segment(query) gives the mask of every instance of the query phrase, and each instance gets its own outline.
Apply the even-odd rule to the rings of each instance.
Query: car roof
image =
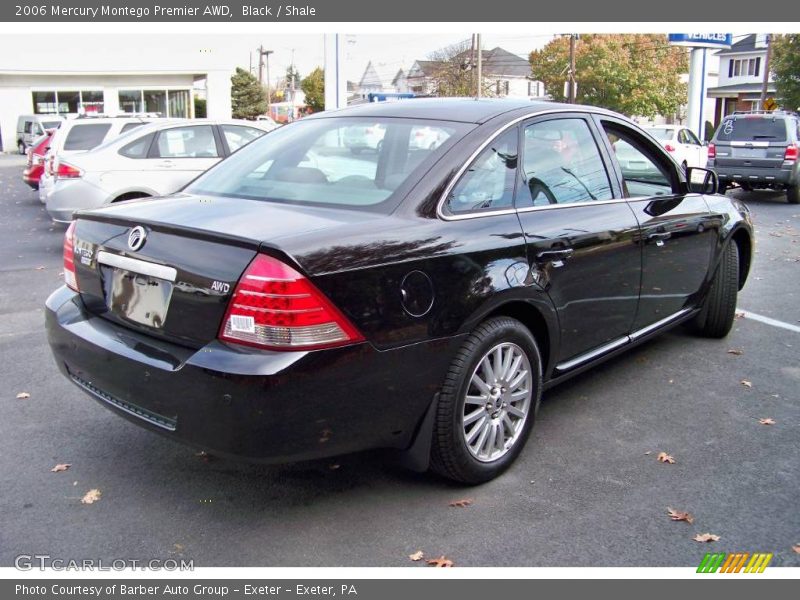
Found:
[[[404,118],[429,119],[443,121],[454,121],[480,124],[505,113],[528,108],[532,114],[557,109],[562,110],[572,108],[579,112],[595,111],[594,107],[574,105],[521,98],[505,98],[501,99],[491,98],[480,99],[470,98],[415,98],[388,102],[377,102],[358,105],[336,110],[329,110],[306,117],[306,119],[341,117]]]

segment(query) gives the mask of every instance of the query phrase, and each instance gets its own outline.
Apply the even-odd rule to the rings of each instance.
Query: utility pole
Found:
[[[470,88],[474,85],[475,77],[474,69],[475,65],[475,35],[474,32],[471,36],[471,43],[469,63],[470,77]]]
[[[575,72],[576,68],[575,51],[575,47],[577,38],[577,34],[570,34],[569,57],[570,62],[569,71],[568,100],[569,104],[574,104],[576,100],[576,83]]]
[[[770,72],[771,48],[771,34],[766,34],[766,49],[767,51],[764,63],[764,67],[761,92],[759,104],[759,109],[763,110],[767,96],[769,76]]]
[[[267,112],[270,113],[271,101],[270,85],[269,62],[269,55],[274,52],[271,50],[264,50],[263,45],[259,46],[259,83],[263,85],[263,70],[265,63],[265,56],[266,58],[266,81],[267,103]]]
[[[481,98],[482,89],[482,53],[481,34],[476,34],[477,56],[477,81],[476,98],[479,99]]]

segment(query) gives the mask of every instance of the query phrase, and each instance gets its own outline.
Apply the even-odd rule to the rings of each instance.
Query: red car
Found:
[[[26,167],[23,173],[23,179],[33,190],[38,190],[40,178],[45,168],[45,155],[48,149],[54,130],[48,130],[45,134],[36,140],[27,152],[28,158]]]

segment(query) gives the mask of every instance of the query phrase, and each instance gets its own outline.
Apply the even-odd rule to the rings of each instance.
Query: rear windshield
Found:
[[[42,124],[43,128],[47,130],[56,129],[61,125],[61,121],[56,120],[58,121],[46,121],[42,122]]]
[[[775,142],[786,141],[786,126],[784,120],[778,119],[758,117],[758,118],[739,117],[725,119],[721,124],[717,132],[717,141],[777,141]]]
[[[105,124],[96,123],[92,124],[75,124],[69,131],[65,140],[63,150],[89,150],[94,148],[100,144],[111,127],[111,124]]]
[[[380,212],[389,212],[395,206],[394,194],[404,183],[416,180],[429,169],[447,148],[474,126],[463,123],[394,118],[359,118],[333,117],[299,121],[273,131],[246,146],[196,180],[185,190],[192,193],[230,196],[292,204],[307,204],[369,209]]]
[[[662,128],[652,128],[648,130],[657,140],[664,141],[668,141],[672,139],[674,134],[674,129]]]

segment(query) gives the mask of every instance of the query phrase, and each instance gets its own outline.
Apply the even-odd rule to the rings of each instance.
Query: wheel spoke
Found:
[[[463,423],[465,427],[478,420],[482,416],[486,414],[485,408],[480,407],[464,417],[464,421]]]
[[[510,404],[506,407],[506,408],[508,412],[509,413],[514,416],[521,419],[525,417],[526,413],[522,410]]]
[[[523,390],[518,390],[512,393],[510,401],[515,402],[526,399],[530,393],[528,389],[521,389]]]
[[[480,421],[476,423],[466,436],[466,441],[468,445],[471,445],[482,431],[486,420],[485,415]]]
[[[497,435],[495,446],[498,451],[502,452],[505,448],[505,444],[506,438],[504,425],[501,420],[496,423]]]
[[[485,382],[492,382],[497,378],[492,367],[489,355],[484,357],[481,363],[481,367],[485,378]]]
[[[486,446],[487,446],[487,454],[490,458],[495,448],[496,439],[497,435],[497,425],[495,422],[491,422],[489,425],[491,429],[489,435]]]
[[[509,436],[512,437],[515,433],[515,428],[513,423],[507,413],[503,413],[502,422],[509,432]]]
[[[497,346],[494,351],[494,361],[493,370],[496,379],[500,380],[503,376],[503,349],[501,346]]]
[[[515,354],[513,347],[509,347],[505,349],[503,363],[501,371],[501,378],[506,382],[511,374],[509,371]]]
[[[484,394],[488,396],[491,392],[490,388],[484,380],[479,376],[477,372],[472,376],[471,382]]]
[[[480,454],[482,448],[489,433],[490,428],[490,424],[486,418],[481,423],[481,429],[480,434],[477,441],[473,447],[476,454]]]
[[[517,355],[514,359],[505,377],[506,381],[510,381],[511,379],[517,372],[523,359],[522,355]]]
[[[528,371],[522,368],[516,376],[509,384],[509,389],[516,390],[527,376],[528,375]]]
[[[481,396],[467,395],[465,398],[465,404],[485,405],[487,401],[487,396]]]

